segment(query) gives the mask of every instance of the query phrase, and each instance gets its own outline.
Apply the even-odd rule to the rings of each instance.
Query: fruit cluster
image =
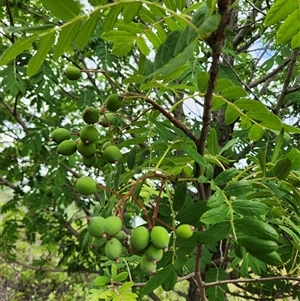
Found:
[[[102,145],[101,151],[98,149],[98,145],[97,143],[99,136],[97,125],[100,125],[104,127],[109,127],[114,125],[116,120],[114,113],[122,107],[123,101],[121,97],[117,94],[111,94],[106,99],[104,108],[98,109],[91,106],[84,109],[82,114],[82,118],[85,124],[79,132],[73,134],[68,130],[64,128],[58,128],[52,131],[51,136],[51,140],[58,144],[57,151],[58,154],[66,156],[70,156],[77,151],[82,157],[82,163],[87,167],[91,167],[97,164],[99,153],[101,153],[103,158],[109,163],[114,163],[122,159],[122,154],[119,148],[108,141]],[[76,187],[80,193],[87,196],[88,195],[97,192],[97,186],[94,180],[89,177],[84,177],[76,182]],[[64,73],[67,78],[71,80],[78,80],[81,76],[81,70],[74,66],[68,66]],[[80,136],[76,139],[72,139],[72,135]]]
[[[87,227],[88,232],[92,237],[91,248],[99,254],[104,248],[104,253],[106,257],[112,260],[116,260],[122,255],[123,247],[122,242],[125,240],[126,236],[122,229],[122,222],[120,218],[116,216],[110,216],[106,218],[99,216],[92,217],[87,217],[88,222]]]
[[[127,248],[129,253],[140,255],[140,269],[146,274],[156,274],[157,262],[161,260],[164,254],[168,249],[170,238],[169,232],[163,226],[155,226],[150,230],[144,226],[140,226],[132,230],[129,239],[123,231],[122,228],[122,222],[120,218],[116,216],[109,216],[106,219],[100,216],[96,216],[92,217],[88,217],[87,229],[92,238],[90,248],[99,254],[105,253],[103,254],[108,258],[117,261],[122,255],[124,250]],[[175,231],[178,237],[185,238],[189,238],[193,233],[194,228],[191,226],[186,224],[182,224]]]

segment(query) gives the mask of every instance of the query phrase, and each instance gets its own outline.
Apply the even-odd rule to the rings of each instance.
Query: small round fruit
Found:
[[[87,145],[90,144],[92,144],[96,142],[98,138],[99,134],[98,130],[92,125],[85,125],[80,131],[79,135],[82,142]]]
[[[99,118],[100,115],[98,110],[96,108],[92,107],[88,107],[83,111],[83,115],[82,116],[84,121],[88,124],[94,124],[98,122]]]
[[[139,251],[143,250],[148,246],[150,239],[150,234],[147,228],[143,226],[139,226],[133,230],[130,236],[130,244],[133,250],[135,251]]]
[[[107,238],[103,237],[93,237],[91,244],[91,248],[95,249],[96,251],[100,251],[102,247],[106,244],[107,240]]]
[[[55,141],[54,142],[59,144],[60,143],[65,140],[69,140],[71,138],[71,134],[67,129],[63,128],[58,128],[54,130],[53,130],[51,134],[51,140]]]
[[[95,143],[89,144],[88,145],[84,144],[80,139],[77,144],[77,151],[83,156],[87,158],[89,158],[93,157],[96,153],[97,149]]]
[[[109,126],[114,124],[116,119],[115,115],[113,114],[115,113],[106,113],[105,115],[101,115],[99,121],[100,124],[104,127],[109,127]]]
[[[123,105],[123,101],[122,100],[118,94],[112,94],[108,96],[106,100],[106,107],[109,111],[114,112],[118,110]]]
[[[152,261],[148,260],[148,259],[145,254],[141,257],[140,262],[140,267],[142,271],[146,274],[155,274],[156,272],[156,263]]]
[[[103,237],[103,229],[106,219],[100,216],[93,216],[95,217],[88,218],[88,220],[87,229],[90,235],[94,237],[101,238]]]
[[[156,248],[154,245],[150,244],[145,251],[145,253],[144,253],[148,260],[151,261],[156,262],[162,259],[164,251],[162,250],[164,249]]]
[[[117,146],[112,145],[107,147],[106,147],[104,151],[103,152],[103,156],[106,161],[110,163],[114,163],[122,158],[122,154],[120,150]]]
[[[120,231],[115,235],[115,239],[116,238],[121,242],[122,242],[126,239],[126,235],[124,231],[120,230],[122,231]]]
[[[104,233],[105,233],[109,236],[113,236],[117,235],[120,230],[121,232],[122,226],[122,221],[119,217],[115,216],[110,216],[106,218],[106,220],[105,225],[103,229]]]
[[[76,182],[76,188],[79,193],[86,196],[97,192],[97,184],[95,180],[88,176],[86,176],[79,178]]]
[[[109,259],[113,260],[117,260],[122,254],[122,248],[123,250],[122,243],[116,238],[112,238],[106,242],[104,249],[105,254]]]
[[[102,146],[102,150],[104,151],[107,147],[111,145],[111,143],[112,142],[109,141],[105,142]]]
[[[179,228],[176,229],[176,233],[178,237],[183,238],[189,238],[193,235],[194,227],[190,225],[186,224],[183,224],[177,227]]]
[[[57,149],[57,153],[62,155],[69,156],[76,152],[77,146],[77,145],[75,141],[73,140],[64,140],[59,144]]]
[[[72,80],[78,80],[81,76],[81,70],[78,68],[74,66],[68,66],[64,72],[65,76],[69,79]]]
[[[87,167],[91,167],[96,164],[98,159],[97,158],[96,156],[90,157],[88,158],[83,156],[82,159],[82,163]]]
[[[169,240],[170,240],[168,232],[164,227],[160,226],[156,226],[154,227],[153,227],[150,233],[150,238],[153,245],[157,248],[165,249],[168,248]]]

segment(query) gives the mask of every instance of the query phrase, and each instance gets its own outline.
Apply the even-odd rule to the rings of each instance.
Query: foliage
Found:
[[[69,275],[98,273],[85,300],[139,300],[148,295],[156,301],[155,288],[173,292],[176,282],[189,281],[187,300],[224,300],[226,295],[239,296],[248,299],[255,295],[268,300],[299,296],[300,187],[299,116],[299,9],[296,0],[267,2],[242,0],[231,3],[224,1],[146,1],[127,0],[119,1],[90,0],[89,5],[73,0],[62,1],[2,0],[0,15],[2,19],[0,73],[2,79],[0,121],[1,149],[0,184],[13,190],[13,196],[0,207],[3,216],[1,254],[8,261],[19,262],[16,245],[20,240],[49,249],[49,256],[27,263],[27,267],[38,267],[45,273],[50,266],[67,271]],[[145,225],[150,232],[154,226],[161,226],[168,230],[170,241],[161,260],[155,262],[156,272],[147,274],[142,266],[143,252],[135,252],[130,245],[130,233],[140,224]],[[92,216],[101,216],[106,219],[113,214],[121,217],[126,238],[122,243],[122,255],[114,260],[103,248],[95,248],[87,226]],[[82,114],[87,107],[95,107],[101,115],[98,123],[88,126],[97,134],[81,141],[83,145],[99,135],[90,153],[98,159],[88,164],[83,151],[75,152],[85,124]],[[71,134],[69,141],[75,148],[66,156],[57,154],[57,144],[49,138],[56,128],[66,128]],[[195,230],[190,238],[180,238],[175,234],[178,224],[190,224]],[[79,80],[69,79],[64,72],[70,64],[82,70]],[[89,177],[89,187],[80,195],[75,183],[82,176]],[[117,105],[110,113],[105,103],[110,95],[119,96]],[[122,151],[105,156],[106,142]],[[232,291],[230,284],[236,284],[239,289]],[[111,235],[104,232],[105,239],[111,239]]]

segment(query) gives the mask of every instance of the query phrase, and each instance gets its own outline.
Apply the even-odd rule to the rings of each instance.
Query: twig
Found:
[[[298,50],[293,50],[290,58],[290,62],[287,74],[283,85],[281,93],[274,109],[274,113],[277,115],[285,99],[286,93],[287,93],[288,85],[289,85],[294,72],[295,67],[297,59],[299,52]]]

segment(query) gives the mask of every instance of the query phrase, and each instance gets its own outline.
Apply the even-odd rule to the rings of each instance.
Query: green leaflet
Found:
[[[276,37],[277,43],[282,44],[288,41],[294,37],[299,31],[300,30],[300,26],[299,13],[300,13],[299,8],[292,13],[292,14],[287,17],[277,32]]]
[[[135,1],[137,2],[124,3],[123,16],[125,24],[126,23],[130,23],[138,14],[141,8],[142,4],[143,3],[139,1]]]
[[[298,8],[298,1],[296,0],[276,0],[274,4],[271,7],[267,14],[264,22],[266,26],[269,26],[277,23],[282,20],[283,20]]]
[[[199,91],[199,92],[204,93],[206,92],[207,88],[207,86],[209,78],[209,74],[207,72],[201,71],[197,74],[197,84]]]
[[[250,217],[263,215],[267,214],[270,210],[269,206],[266,205],[257,201],[251,200],[234,200],[231,204],[234,211],[234,212],[243,216],[248,216]]]
[[[292,165],[292,169],[299,169],[300,167],[300,151],[298,149],[294,148],[292,148],[284,157],[289,159],[291,161]]]
[[[183,151],[200,165],[202,166],[206,166],[207,164],[207,163],[203,157],[193,148],[190,145],[186,144],[182,144],[180,147]]]
[[[227,125],[229,125],[235,122],[236,122],[239,117],[241,113],[240,112],[234,105],[235,104],[228,103],[228,105],[225,112],[225,121]]]
[[[217,131],[213,128],[211,128],[207,138],[207,150],[209,154],[213,155],[217,155],[220,151],[220,149],[218,143]]]
[[[155,70],[158,69],[164,65],[171,60],[174,56],[174,49],[180,36],[181,32],[181,30],[177,30],[172,32],[167,36],[167,37],[164,43],[162,43],[157,52],[154,61],[154,66]]]
[[[67,49],[75,38],[80,28],[81,24],[81,19],[77,19],[73,22],[67,23],[67,24],[61,27],[61,31],[59,32],[59,36],[57,44],[56,44],[53,56],[53,60],[57,60]]]
[[[16,26],[11,26],[3,28],[4,31],[8,33],[22,32],[31,33],[31,32],[44,31],[46,29],[54,28],[55,26],[51,24],[46,24],[44,25],[28,27],[26,26],[18,27],[20,26],[14,27]]]
[[[31,76],[38,72],[38,71],[42,65],[49,51],[50,51],[54,44],[55,40],[55,31],[51,31],[42,38],[38,47],[37,53],[29,60],[27,71],[28,76]]]
[[[62,20],[68,20],[77,16],[81,13],[79,3],[73,0],[63,0],[65,1],[58,0],[41,0],[42,3],[45,8],[49,10],[53,15]]]
[[[245,195],[251,191],[252,191],[252,185],[250,182],[246,181],[241,181],[243,182],[232,182],[225,186],[224,191],[228,196],[233,196],[240,197],[243,195]]]
[[[162,269],[163,270],[158,271],[156,275],[150,278],[150,279],[143,288],[142,291],[142,295],[147,295],[162,284],[169,276],[173,268],[172,264],[167,266]]]
[[[222,190],[218,190],[208,199],[207,203],[207,207],[208,206],[212,208],[220,207],[223,203],[225,199]]]
[[[274,173],[274,174],[277,178],[281,180],[285,180],[289,174],[292,169],[292,163],[289,158],[284,158],[280,160],[279,160],[276,164],[273,169]]]
[[[5,51],[0,60],[0,65],[4,65],[8,63],[18,55],[24,51],[25,50],[29,48],[33,41],[35,41],[39,36],[38,34],[34,34],[30,36],[20,39]]]
[[[200,233],[197,238],[197,242],[200,244],[212,244],[223,239],[224,238],[226,238],[230,231],[231,227],[230,222],[228,221],[224,221],[219,223],[214,224],[206,230]]]
[[[248,133],[248,137],[251,141],[255,141],[254,142],[259,140],[263,137],[264,133],[264,131],[263,127],[258,124],[253,124],[250,129]]]
[[[162,283],[162,287],[165,291],[169,291],[173,290],[175,285],[177,282],[178,277],[176,271],[173,269],[172,269],[168,278]]]
[[[99,11],[95,10],[97,11],[94,11],[86,22],[82,25],[76,38],[76,42],[79,47],[83,47],[86,46],[89,40],[92,33],[95,28],[99,18]]]
[[[215,224],[226,219],[229,214],[229,206],[226,204],[224,204],[219,207],[211,209],[203,214],[200,219],[200,221],[206,224]]]
[[[284,135],[284,130],[282,127],[282,129],[276,140],[276,143],[273,151],[272,158],[272,163],[275,163],[279,155],[282,151],[282,147]]]
[[[103,31],[106,32],[111,30],[114,26],[117,20],[118,16],[122,10],[123,8],[123,4],[121,3],[119,4],[111,7],[111,8],[109,12],[106,16],[103,25]]]
[[[275,229],[271,226],[261,221],[256,220],[251,218],[240,218],[238,219],[234,219],[233,225],[234,225],[237,235],[245,236],[250,236],[259,238],[267,240],[276,240],[278,236],[278,234]]]
[[[186,183],[181,183],[177,185],[175,189],[173,201],[173,208],[175,211],[179,211],[184,205],[186,200],[187,191],[187,187]]]
[[[282,263],[282,261],[279,255],[276,251],[272,252],[263,252],[265,253],[252,251],[249,253],[254,256],[260,260],[268,264],[276,266],[280,266]]]
[[[270,253],[275,251],[279,248],[278,247],[277,243],[271,240],[262,239],[250,236],[244,235],[246,236],[237,236],[237,243],[244,247],[251,253],[252,251],[255,252],[259,253],[263,252]]]
[[[215,184],[219,186],[222,185],[224,185],[233,180],[233,178],[240,172],[235,168],[230,168],[223,171],[219,174],[217,176],[214,180]]]
[[[247,92],[241,87],[239,86],[232,86],[225,88],[222,92],[222,96],[227,99],[230,100],[232,100],[239,99],[239,98],[247,96]]]

